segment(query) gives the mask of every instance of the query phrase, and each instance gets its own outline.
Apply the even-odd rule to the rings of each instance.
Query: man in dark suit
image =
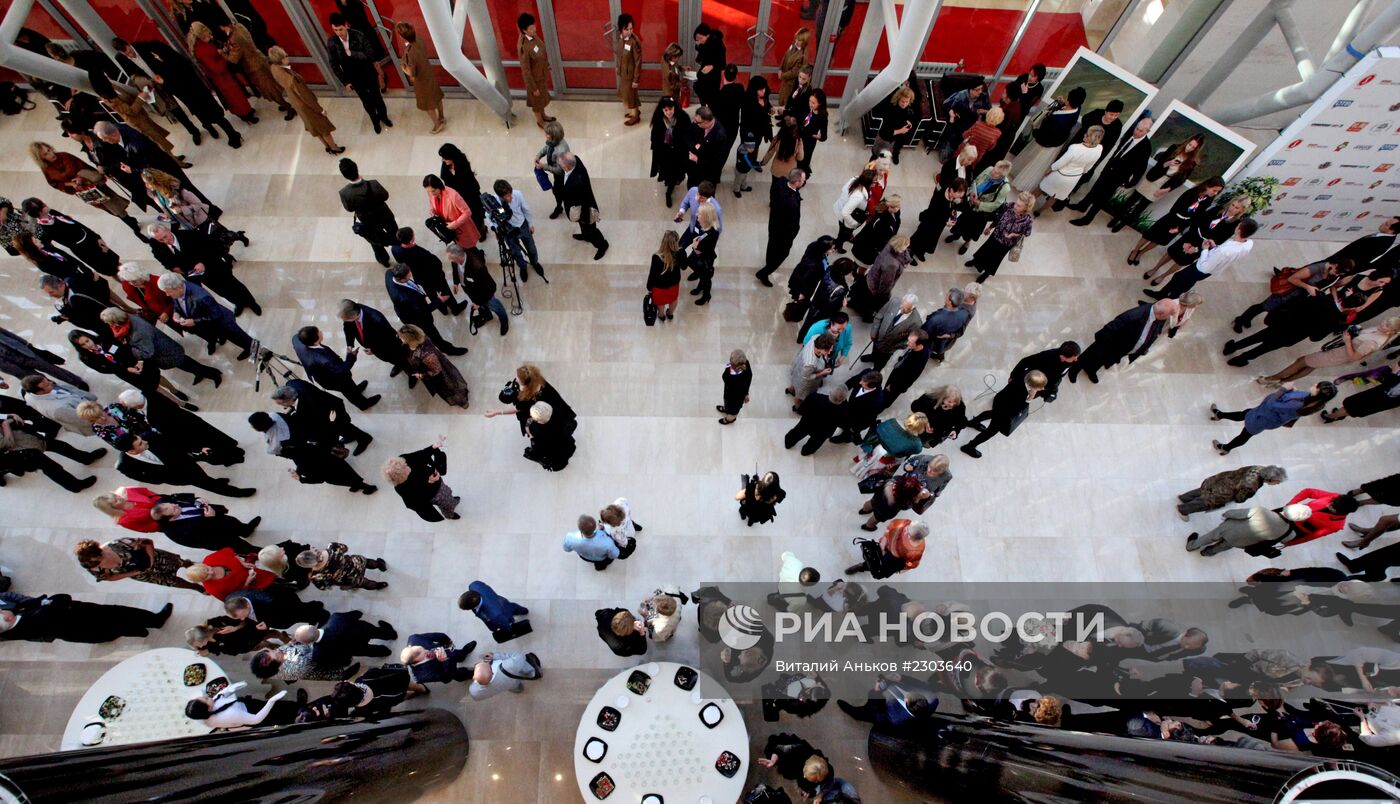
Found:
[[[1047,385],[1047,377],[1040,372],[1032,370],[1019,383],[1010,381],[994,396],[991,407],[970,421],[969,425],[981,431],[972,441],[960,448],[962,452],[974,458],[983,457],[977,447],[997,435],[1010,436],[1028,415],[1031,402],[1036,399]]]
[[[359,609],[346,612],[333,613],[320,629],[321,633],[317,646],[318,658],[324,657],[336,664],[347,664],[356,656],[380,657],[391,655],[388,645],[370,645],[373,640],[393,641],[397,638],[397,631],[383,619],[371,624],[363,620],[363,614]]]
[[[528,620],[516,620],[529,614],[529,609],[511,601],[498,593],[483,581],[477,580],[470,583],[468,589],[458,598],[458,607],[463,610],[472,612],[491,632],[496,642],[501,643],[531,633],[532,629]]]
[[[909,333],[905,348],[890,370],[884,389],[884,405],[886,409],[892,406],[897,398],[912,387],[928,365],[931,352],[928,335],[920,328]]]
[[[966,292],[962,289],[954,287],[947,290],[944,307],[930,313],[921,326],[922,331],[929,337],[930,359],[939,364],[945,359],[946,353],[962,336],[970,322],[975,316],[978,297],[975,292]],[[970,289],[975,289],[975,284]]]
[[[1100,165],[1098,178],[1082,202],[1069,207],[1084,214],[1070,221],[1077,226],[1084,226],[1092,222],[1101,208],[1110,203],[1114,195],[1122,189],[1134,187],[1141,179],[1146,170],[1152,154],[1152,144],[1148,134],[1154,121],[1148,117],[1142,117],[1138,122],[1129,136],[1112,149],[1105,143],[1103,153],[1107,155],[1107,162]]]
[[[339,169],[343,177],[350,182],[339,190],[340,200],[344,209],[353,213],[356,222],[354,231],[372,245],[376,260],[386,267],[391,265],[386,248],[396,243],[395,238],[399,228],[393,213],[387,204],[388,192],[377,180],[361,178],[356,162],[343,157],[339,162]]]
[[[309,378],[323,387],[340,393],[361,410],[369,409],[381,399],[380,395],[366,398],[363,392],[368,385],[367,381],[356,383],[351,372],[358,355],[358,348],[350,348],[343,359],[323,343],[321,331],[317,327],[307,326],[299,330],[291,341],[298,359],[306,371]]]
[[[158,612],[132,607],[75,601],[67,594],[33,597],[11,592],[2,592],[0,596],[0,640],[41,642],[64,641],[82,643],[105,643],[124,636],[147,637],[150,629],[163,628],[174,607],[168,603]]]
[[[148,244],[156,260],[166,269],[180,274],[189,282],[197,284],[218,295],[234,306],[234,315],[239,316],[246,308],[256,315],[261,315],[261,308],[249,289],[235,275],[226,249],[209,236],[197,230],[182,228],[174,232],[165,224],[155,223],[147,226]]]
[[[356,443],[355,455],[362,454],[373,440],[373,436],[353,425],[343,403],[339,398],[316,387],[307,381],[293,378],[273,392],[272,400],[283,408],[283,415],[292,431],[294,439],[325,443]]]
[[[1158,336],[1165,330],[1167,321],[1173,318],[1179,307],[1174,300],[1167,299],[1151,304],[1141,304],[1119,315],[1096,332],[1094,340],[1068,372],[1069,381],[1075,382],[1081,370],[1093,384],[1098,382],[1097,371],[1115,365],[1126,356],[1131,363],[1146,353]]]
[[[224,607],[227,615],[236,620],[254,622],[260,630],[271,629],[285,629],[300,623],[324,624],[331,616],[321,601],[302,601],[291,587],[280,584],[274,584],[262,590],[247,589],[236,592],[225,600]]]
[[[883,376],[880,371],[871,369],[866,371],[847,380],[846,385],[850,392],[840,427],[842,431],[830,439],[834,443],[852,442],[859,443],[863,440],[867,430],[875,425],[879,413],[884,410]]]
[[[813,455],[836,431],[842,421],[846,419],[849,390],[843,386],[838,386],[826,394],[811,393],[801,406],[801,417],[797,424],[784,435],[785,448],[791,449],[800,441],[807,439],[800,452],[805,456]]]
[[[376,357],[392,366],[390,377],[407,373],[410,389],[416,385],[416,380],[405,371],[408,352],[406,346],[397,338],[397,330],[384,314],[376,309],[345,298],[340,303],[338,314],[343,323],[344,336],[349,347],[354,347],[357,343],[362,345],[365,353]]]
[[[191,493],[162,494],[151,509],[151,518],[157,523],[159,531],[176,544],[211,552],[228,547],[241,555],[256,554],[261,548],[247,541],[261,522],[261,516],[245,523],[229,515],[225,506],[213,505]]]
[[[1081,350],[1076,341],[1066,341],[1058,347],[1035,353],[1021,359],[1012,370],[1008,380],[1008,385],[1024,383],[1025,377],[1032,371],[1039,371],[1047,377],[1047,385],[1039,396],[1047,403],[1055,401],[1060,384],[1064,376],[1078,361]]]
[[[433,297],[443,310],[459,315],[469,304],[465,301],[458,301],[454,296],[443,267],[442,261],[429,250],[416,243],[414,229],[407,227],[399,229],[396,234],[396,244],[390,249],[394,261],[409,266],[416,281]]]
[[[188,485],[231,497],[248,497],[256,494],[256,489],[235,487],[228,479],[211,477],[187,452],[163,439],[149,442],[131,433],[121,433],[111,443],[120,454],[116,468],[121,474],[146,484]],[[153,447],[158,445],[159,455]]]
[[[730,146],[729,134],[717,120],[710,108],[702,106],[696,111],[694,119],[695,125],[686,131],[687,169],[687,185],[692,188],[702,181],[708,181],[718,187]]]
[[[141,171],[147,168],[154,168],[169,174],[179,180],[181,185],[211,207],[210,215],[217,218],[219,211],[217,206],[199,190],[184,172],[182,165],[147,137],[129,126],[107,121],[98,121],[92,129],[99,141],[97,147],[100,154],[106,152],[102,160],[104,165],[115,164],[118,171],[136,175],[139,184]]]
[[[173,306],[171,320],[177,326],[190,331],[209,342],[208,353],[212,355],[219,344],[230,341],[240,347],[241,351],[235,359],[241,361],[250,358],[253,338],[238,324],[234,313],[220,304],[203,288],[174,273],[165,273],[158,279],[158,287],[171,299]]]
[[[563,172],[560,182],[559,200],[569,218],[578,220],[580,233],[573,235],[574,239],[588,242],[597,248],[593,260],[600,260],[608,250],[609,243],[596,225],[598,206],[586,167],[573,153],[567,152],[559,156],[558,163]]]
[[[767,242],[764,267],[756,273],[758,280],[768,287],[774,286],[769,278],[781,265],[788,256],[800,228],[802,197],[800,191],[805,184],[807,174],[799,168],[794,168],[789,174],[786,181],[775,180],[771,184]]]
[[[48,296],[56,301],[55,308],[57,313],[49,318],[58,325],[66,321],[78,327],[94,332],[105,333],[107,329],[100,319],[101,312],[108,307],[107,303],[84,293],[78,292],[62,279],[47,274],[40,278],[40,288]]]
[[[350,90],[355,92],[371,121],[376,134],[381,133],[383,126],[392,127],[381,92],[372,45],[365,33],[351,28],[344,17],[338,12],[328,16],[333,35],[327,39],[326,48],[332,69],[338,79]]]
[[[411,634],[406,640],[407,646],[400,652],[400,660],[410,671],[413,681],[420,684],[435,682],[440,683],[449,683],[453,681],[466,681],[472,679],[473,665],[461,666],[476,647],[476,641],[468,642],[463,648],[455,649],[453,641],[446,634],[438,632]]]
[[[1338,263],[1343,258],[1352,260],[1353,268],[1352,273],[1367,271],[1377,267],[1388,266],[1393,268],[1400,257],[1400,248],[1397,248],[1397,234],[1400,234],[1400,217],[1392,216],[1381,223],[1377,232],[1364,236],[1353,241],[1333,255],[1327,258],[1326,262]]]
[[[155,78],[138,62],[145,60],[128,41],[118,37],[112,41],[113,49],[116,53],[116,64],[121,73],[120,80],[134,84],[136,78],[143,78],[151,81],[151,94],[157,99],[152,106],[167,114],[186,129],[195,145],[201,145],[202,135],[175,97],[164,89],[164,80]]]
[[[399,263],[385,272],[385,286],[397,316],[403,323],[418,326],[436,346],[446,354],[455,356],[466,355],[468,350],[450,343],[437,329],[433,320],[433,311],[440,305],[425,288],[417,283],[410,268]]]
[[[200,78],[198,71],[191,62],[164,41],[144,40],[131,44],[119,38],[112,42],[117,54],[117,65],[130,76],[145,74],[135,60],[138,56],[152,72],[150,77],[160,89],[169,93],[185,105],[214,140],[220,138],[216,126],[226,131],[229,147],[240,148],[243,141],[238,131],[233,128],[218,100]],[[197,135],[192,138],[197,146],[201,141]]]
[[[56,380],[87,391],[89,387],[82,377],[59,367],[67,361],[60,356],[36,346],[27,340],[4,328],[0,328],[0,372],[21,379],[35,373],[43,373]]]

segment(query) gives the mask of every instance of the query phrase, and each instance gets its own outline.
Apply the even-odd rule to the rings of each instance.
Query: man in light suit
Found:
[[[397,315],[404,324],[417,325],[433,343],[446,354],[454,356],[467,355],[468,349],[451,344],[436,328],[433,318],[433,312],[438,306],[436,300],[431,297],[426,289],[415,281],[410,266],[397,264],[385,272],[385,287]]]
[[[46,377],[39,375],[29,375],[22,380],[21,385],[25,399],[32,408],[48,418],[59,423],[63,429],[80,436],[94,436],[91,423],[85,421],[78,416],[76,410],[79,404],[84,401],[97,401],[96,395],[57,384]]]
[[[558,162],[563,171],[559,198],[567,216],[573,219],[577,215],[580,231],[573,239],[589,242],[597,249],[593,258],[596,261],[602,259],[609,247],[609,243],[596,225],[598,207],[587,169],[574,153],[567,152],[559,156]]]
[[[356,384],[351,371],[359,353],[358,348],[350,348],[343,359],[323,343],[321,331],[317,327],[307,326],[298,331],[294,337],[292,345],[299,361],[305,369],[309,378],[324,388],[341,393],[348,400],[362,410],[370,408],[380,400],[380,396],[367,397],[362,393],[368,384],[367,380]]]
[[[1114,366],[1126,356],[1131,363],[1146,353],[1166,327],[1166,323],[1176,315],[1180,305],[1174,300],[1166,299],[1151,305],[1141,304],[1117,316],[1097,331],[1093,341],[1068,373],[1069,381],[1074,382],[1082,371],[1092,383],[1098,383],[1098,370]]]
[[[543,675],[539,660],[533,653],[525,654],[510,652],[506,653],[485,653],[474,668],[469,694],[473,700],[481,701],[504,692],[520,693],[524,691],[523,680],[537,680]]]
[[[250,358],[253,339],[238,323],[233,312],[222,306],[203,288],[187,281],[176,273],[165,273],[158,279],[158,287],[170,297],[174,306],[171,319],[175,325],[190,331],[209,342],[208,353],[212,355],[219,344],[231,341],[242,350],[235,359],[240,361]]]
[[[899,299],[891,299],[875,315],[871,330],[871,339],[873,343],[872,353],[861,358],[862,362],[871,362],[877,370],[882,369],[896,351],[903,347],[907,342],[907,337],[910,332],[921,327],[923,320],[922,314],[917,310],[918,297],[913,294],[907,294]]]
[[[1083,213],[1081,217],[1071,220],[1072,225],[1085,226],[1092,222],[1102,207],[1109,203],[1118,190],[1135,186],[1145,173],[1152,154],[1152,144],[1148,135],[1153,123],[1151,117],[1143,116],[1137,123],[1131,134],[1110,151],[1106,161],[1099,168],[1099,176],[1081,203],[1070,205],[1070,208]]]

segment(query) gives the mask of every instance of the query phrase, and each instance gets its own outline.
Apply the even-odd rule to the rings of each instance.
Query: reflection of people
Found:
[[[1067,143],[1080,121],[1080,110],[1088,94],[1081,86],[1070,89],[1064,98],[1056,98],[1049,107],[1038,128],[1032,129],[1032,143],[1020,152],[1015,161],[1016,184],[1023,187],[1037,186],[1059,154],[1060,148]]]
[[[1112,231],[1119,231],[1138,217],[1149,206],[1186,182],[1204,157],[1205,134],[1199,133],[1181,143],[1165,148],[1153,157],[1153,164],[1147,171],[1134,189],[1134,193],[1112,225]]]

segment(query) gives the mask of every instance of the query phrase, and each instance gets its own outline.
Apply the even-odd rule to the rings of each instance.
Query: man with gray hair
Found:
[[[597,248],[593,260],[602,260],[610,245],[597,226],[598,206],[586,167],[571,151],[558,156],[558,163],[563,172],[559,181],[560,185],[559,200],[568,218],[579,223],[580,233],[573,235],[574,239],[588,242]]]
[[[309,381],[293,378],[273,391],[272,400],[282,408],[282,415],[296,440],[327,444],[342,444],[355,443],[354,455],[361,455],[373,440],[373,436],[354,425],[343,402],[337,396],[319,388]]]
[[[227,248],[219,245],[210,237],[195,229],[181,228],[176,232],[166,224],[157,222],[147,226],[148,245],[157,261],[165,268],[219,296],[234,307],[234,316],[241,315],[245,309],[261,316],[262,310],[249,288],[235,276]]]
[[[801,406],[801,417],[797,424],[786,433],[784,440],[785,448],[790,450],[800,441],[807,439],[800,452],[804,456],[813,455],[829,440],[844,420],[846,403],[850,393],[845,384],[834,386],[827,394],[812,393]]]
[[[768,236],[764,266],[755,275],[766,287],[773,287],[769,278],[787,258],[800,228],[802,196],[799,191],[805,186],[806,174],[801,168],[795,168],[789,172],[786,181],[772,181],[770,192],[770,210],[768,224]]]
[[[1098,382],[1097,371],[1116,365],[1126,356],[1130,363],[1145,354],[1165,329],[1169,321],[1174,320],[1180,308],[1177,300],[1165,299],[1150,305],[1140,304],[1120,314],[1097,331],[1093,341],[1066,376],[1074,383],[1082,371],[1093,384]]]
[[[929,339],[930,360],[940,364],[944,359],[947,351],[959,339],[974,316],[977,297],[975,290],[970,297],[963,289],[954,287],[947,290],[944,306],[933,312],[926,318],[922,326]]]
[[[871,330],[871,339],[873,343],[872,353],[860,358],[864,362],[873,363],[876,370],[882,369],[894,353],[906,345],[908,334],[920,327],[923,322],[922,314],[917,310],[918,297],[914,294],[907,294],[901,298],[889,300],[875,315]]]
[[[173,302],[172,321],[176,326],[191,331],[208,342],[208,354],[212,355],[221,343],[232,342],[242,349],[236,360],[240,361],[250,358],[253,339],[238,323],[232,311],[222,306],[205,290],[197,284],[188,283],[179,274],[167,273],[158,278],[158,286]]]
[[[1214,474],[1203,480],[1198,487],[1178,496],[1179,502],[1176,509],[1184,520],[1191,514],[1216,510],[1230,503],[1242,504],[1252,498],[1263,485],[1278,485],[1287,479],[1286,469],[1279,466],[1251,465]]]
[[[61,278],[46,274],[40,278],[40,289],[48,296],[56,301],[55,308],[56,314],[49,317],[52,322],[58,324],[68,321],[80,328],[96,332],[102,332],[101,313],[109,306],[107,301],[80,291]]]
[[[142,184],[141,172],[147,168],[157,169],[178,179],[182,186],[211,207],[209,216],[218,218],[219,208],[193,184],[177,160],[163,150],[152,140],[129,126],[103,120],[94,123],[93,132],[99,141],[97,146],[98,158],[105,172],[113,168],[128,177],[133,177],[137,185]]]
[[[80,436],[94,436],[92,425],[77,415],[77,406],[84,401],[97,401],[97,395],[58,384],[46,377],[36,374],[24,377],[21,383],[24,401],[32,408],[44,416],[60,424],[63,429]]]
[[[532,653],[523,654],[518,652],[489,652],[484,654],[474,667],[469,693],[472,700],[481,701],[504,692],[520,693],[524,691],[523,680],[537,680],[543,675],[539,659]]]
[[[1221,524],[1205,534],[1193,532],[1186,538],[1186,549],[1193,552],[1200,551],[1202,555],[1212,556],[1236,547],[1248,549],[1255,555],[1279,554],[1277,548],[1270,546],[1282,542],[1289,537],[1301,535],[1295,526],[1313,516],[1313,510],[1307,504],[1290,504],[1279,510],[1261,507],[1231,509],[1223,515]]]
[[[390,377],[406,373],[410,389],[415,387],[417,381],[407,371],[408,350],[397,334],[397,329],[381,311],[349,299],[341,299],[338,309],[338,317],[342,322],[347,348],[353,348],[359,343],[365,353],[391,365]],[[448,249],[450,257],[452,248],[460,248],[453,244]]]

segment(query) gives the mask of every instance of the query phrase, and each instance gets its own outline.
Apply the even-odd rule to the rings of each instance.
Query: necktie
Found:
[[[355,324],[358,333],[361,341],[363,342],[364,338],[364,330],[362,320],[362,318],[357,318]]]

